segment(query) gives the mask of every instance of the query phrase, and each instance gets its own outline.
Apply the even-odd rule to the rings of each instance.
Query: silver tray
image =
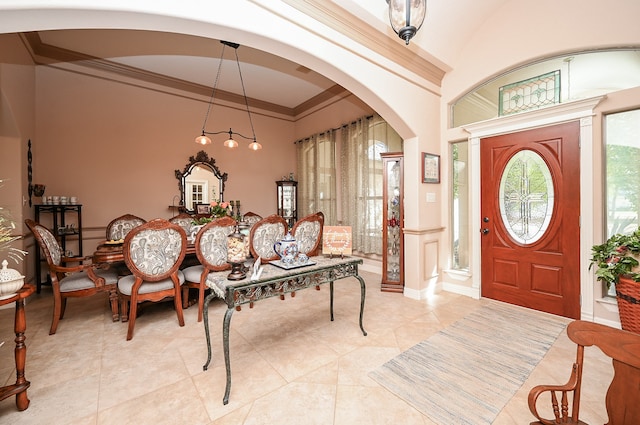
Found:
[[[290,264],[286,263],[284,263],[280,260],[273,260],[268,262],[273,265],[286,270],[298,268],[307,266],[314,265],[317,263],[315,262],[310,260],[304,263],[300,263],[296,262]]]

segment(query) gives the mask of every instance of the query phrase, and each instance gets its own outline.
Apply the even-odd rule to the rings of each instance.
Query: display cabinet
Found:
[[[403,225],[404,221],[403,206],[403,153],[381,153],[383,165],[383,208],[382,219],[383,253],[381,290],[389,292],[403,292],[404,286]]]
[[[35,221],[49,227],[59,243],[62,250],[63,255],[69,257],[83,257],[82,224],[82,205],[78,204],[52,205],[45,204],[35,205]],[[42,283],[41,270],[42,259],[40,249],[35,249],[35,274],[37,293],[40,293]],[[48,219],[44,220],[47,215]]]
[[[281,181],[276,181],[277,189],[277,214],[284,218],[290,230],[297,220],[297,182],[292,180],[283,180]]]

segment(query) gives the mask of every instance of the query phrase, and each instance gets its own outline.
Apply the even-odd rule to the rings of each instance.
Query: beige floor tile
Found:
[[[127,323],[113,323],[106,298],[100,296],[69,301],[66,314],[55,335],[48,335],[52,309],[51,289],[47,287],[27,300],[27,379],[33,383],[28,393],[32,403],[26,412],[17,412],[14,397],[0,402],[0,423],[93,425],[114,423],[201,424],[229,425],[234,424],[401,424],[438,425],[368,377],[368,373],[391,358],[463,317],[487,302],[449,293],[437,293],[422,301],[405,298],[402,294],[380,292],[380,276],[363,271],[367,285],[364,318],[365,337],[359,328],[360,283],[352,278],[336,282],[334,290],[334,322],[329,317],[329,286],[299,292],[283,301],[275,297],[233,313],[230,329],[232,387],[228,406],[222,403],[226,380],[222,338],[222,322],[227,306],[219,300],[213,300],[209,307],[212,362],[206,372],[202,369],[207,357],[204,324],[197,322],[197,307],[184,310],[185,326],[179,327],[172,302],[147,306],[137,321],[133,340],[126,342]],[[527,394],[534,385],[566,382],[575,354],[575,347],[563,333],[524,384],[499,414],[494,424],[523,424],[534,420],[527,407]],[[613,373],[610,361],[597,349],[586,349],[582,410],[587,423],[605,423],[604,394]],[[0,383],[15,382],[13,318],[14,310],[0,310],[0,339],[6,342],[0,349]]]

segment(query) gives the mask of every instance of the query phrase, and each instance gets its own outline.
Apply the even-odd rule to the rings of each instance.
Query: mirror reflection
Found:
[[[219,201],[223,201],[224,185],[227,178],[227,173],[221,173],[215,163],[215,159],[209,158],[206,152],[201,151],[195,156],[191,156],[183,171],[175,170],[176,177],[179,181],[180,197],[181,197],[180,208],[189,213],[196,213],[198,204],[208,205],[214,200]]]

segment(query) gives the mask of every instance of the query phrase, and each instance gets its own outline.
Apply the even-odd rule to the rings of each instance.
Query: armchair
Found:
[[[109,270],[102,270],[91,264],[79,264],[75,266],[67,266],[68,263],[80,263],[89,259],[64,257],[62,250],[52,232],[44,226],[28,218],[25,223],[32,233],[40,248],[44,253],[50,272],[54,301],[54,306],[52,322],[49,333],[51,335],[56,333],[59,322],[63,317],[65,313],[67,298],[85,297],[104,292],[108,292],[112,313],[112,318],[114,322],[119,319],[116,286],[118,276],[116,272]]]
[[[538,385],[530,391],[528,398],[529,409],[537,420],[530,425],[551,425],[560,424],[587,425],[579,417],[584,347],[595,346],[613,360],[614,376],[606,394],[605,404],[609,420],[608,425],[640,424],[640,359],[640,335],[591,322],[577,320],[569,324],[567,331],[569,338],[577,344],[577,354],[568,383],[561,385]],[[553,412],[554,419],[544,419],[537,406],[538,399],[543,394],[550,396],[551,405],[546,408],[545,412]]]
[[[178,269],[185,256],[187,247],[186,234],[180,226],[163,219],[154,219],[133,229],[126,235],[123,247],[123,254],[125,262],[132,274],[122,277],[118,281],[117,287],[121,308],[123,321],[129,320],[127,336],[127,340],[132,339],[137,313],[138,304],[145,301],[157,302],[169,297],[173,297],[179,325],[184,326],[180,287],[184,281],[184,274]]]

